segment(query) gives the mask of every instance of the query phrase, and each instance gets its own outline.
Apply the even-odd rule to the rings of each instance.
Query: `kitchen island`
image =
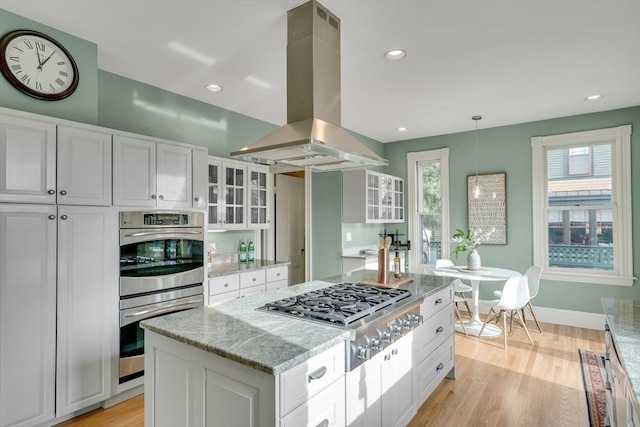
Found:
[[[376,271],[358,271],[349,276],[337,276],[321,281],[314,281],[248,297],[211,307],[189,310],[144,321],[145,335],[145,422],[147,426],[195,426],[240,425],[244,426],[329,425],[346,425],[348,408],[347,399],[348,390],[345,368],[346,352],[353,330],[256,310],[268,302],[327,287],[335,283],[363,281],[377,277]],[[435,303],[446,309],[445,324],[438,329],[453,351],[453,311],[450,279],[425,275],[410,275],[414,282],[400,286],[426,298],[424,305],[436,296]],[[410,418],[425,398],[417,386],[411,391],[411,411],[406,414]],[[453,359],[451,354],[448,362],[436,364],[439,381],[447,374],[453,376]],[[403,344],[420,348],[411,332]],[[413,350],[408,360],[413,361]],[[359,373],[367,374],[363,368]]]

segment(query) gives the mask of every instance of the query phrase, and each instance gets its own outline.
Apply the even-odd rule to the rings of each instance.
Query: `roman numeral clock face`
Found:
[[[16,88],[27,95],[44,100],[57,100],[65,98],[72,94],[77,88],[79,79],[78,69],[72,57],[66,49],[51,37],[41,33],[29,30],[17,30],[5,34],[0,40],[0,70],[6,79]]]

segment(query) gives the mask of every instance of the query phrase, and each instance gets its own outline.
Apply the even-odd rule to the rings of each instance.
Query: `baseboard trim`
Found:
[[[549,323],[598,330],[604,330],[605,317],[604,314],[596,313],[584,312],[536,306],[533,306],[538,321],[544,323]],[[486,314],[491,306],[491,301],[483,300],[479,300],[479,306],[480,312]]]
[[[102,402],[102,407],[106,409],[117,404],[141,394],[144,392],[144,384],[135,387],[122,392]]]

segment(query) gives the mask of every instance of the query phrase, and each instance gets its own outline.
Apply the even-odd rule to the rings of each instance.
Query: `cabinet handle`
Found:
[[[199,200],[199,197],[195,197],[194,201],[195,200],[197,202],[199,202],[200,198]]]
[[[443,302],[442,298],[438,298],[435,302],[435,305],[441,304]]]
[[[229,285],[230,284],[226,283],[225,282],[224,287],[228,287]]]
[[[282,274],[279,273],[277,273],[276,276],[278,277]]]
[[[328,427],[329,425],[329,420],[325,418],[322,422],[321,422],[315,427]]]
[[[255,281],[254,282],[258,279],[255,277],[251,279],[253,280],[251,281]]]
[[[155,200],[156,199],[156,195],[154,194],[152,194],[151,197],[151,199]]]
[[[326,366],[322,366],[322,367],[313,372],[308,375],[308,380],[309,384],[312,380],[316,380],[321,378],[325,375],[327,370]]]
[[[60,195],[64,195],[63,196],[67,194],[67,191],[65,190],[61,190],[60,193]]]
[[[386,354],[384,357],[385,362],[386,361],[390,360],[391,356],[390,354]]]
[[[53,220],[57,217],[55,215],[51,214],[49,216],[48,214],[48,218],[49,220]]]
[[[55,190],[50,189],[51,190],[49,190],[46,192],[50,195],[54,195],[55,194]]]
[[[159,198],[160,200],[164,200],[164,199],[163,195],[160,195]]]
[[[444,330],[442,326],[441,326],[436,329],[436,333],[440,333],[444,331],[442,330]]]
[[[63,215],[59,218],[61,218],[61,220],[67,220],[68,218],[68,216],[67,215]]]
[[[443,369],[444,367],[444,365],[441,361],[441,364],[440,362],[436,368],[436,371],[439,371]]]

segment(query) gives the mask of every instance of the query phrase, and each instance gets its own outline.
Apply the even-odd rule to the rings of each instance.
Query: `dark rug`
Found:
[[[605,378],[604,354],[597,352],[588,350],[578,349],[582,374],[588,410],[589,419],[591,427],[605,427],[604,421],[606,399]]]

